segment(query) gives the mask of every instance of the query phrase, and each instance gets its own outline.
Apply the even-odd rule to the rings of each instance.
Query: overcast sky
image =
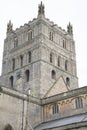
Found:
[[[86,59],[87,53],[87,0],[42,0],[45,6],[45,12],[46,18],[48,18],[56,24],[66,30],[67,25],[69,22],[70,21],[73,26],[74,38],[76,46],[76,51],[77,69],[77,73],[79,80],[79,86],[86,86],[87,84],[87,75],[86,77],[87,69],[87,57]],[[1,74],[2,56],[3,50],[4,40],[6,36],[6,30],[8,21],[11,20],[13,24],[13,28],[15,29],[19,27],[25,23],[28,23],[28,21],[32,20],[32,19],[37,17],[38,8],[38,4],[42,1],[38,0],[0,0],[0,72]]]

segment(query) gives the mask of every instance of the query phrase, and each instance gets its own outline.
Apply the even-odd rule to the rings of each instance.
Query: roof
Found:
[[[58,127],[66,125],[70,125],[71,124],[83,122],[87,121],[87,112],[86,114],[78,115],[77,115],[70,117],[65,118],[53,121],[43,123],[39,125],[34,129],[36,130],[40,130],[47,129],[51,128]]]

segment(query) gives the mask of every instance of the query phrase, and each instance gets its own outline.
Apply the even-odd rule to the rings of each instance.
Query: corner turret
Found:
[[[9,23],[7,25],[7,33],[9,33],[13,31],[13,23],[12,25],[11,20],[9,20]]]
[[[42,2],[42,0],[40,4],[38,7],[38,17],[41,16],[45,16],[45,13],[44,8],[45,8]]]
[[[69,21],[69,25],[67,25],[67,30],[68,34],[73,35],[73,28],[70,22]]]

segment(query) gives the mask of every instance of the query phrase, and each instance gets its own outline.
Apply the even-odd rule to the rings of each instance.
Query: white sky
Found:
[[[79,80],[79,86],[86,86],[87,84],[86,74],[87,72],[87,58],[86,60],[87,52],[87,0],[42,0],[45,6],[45,12],[46,18],[48,18],[56,24],[57,24],[63,28],[66,29],[67,25],[69,22],[70,21],[72,25],[73,23],[74,38],[76,45],[77,64],[77,73]],[[13,28],[15,29],[19,27],[25,23],[28,23],[28,21],[32,20],[32,19],[37,17],[38,9],[38,4],[40,4],[41,0],[0,0],[0,72],[1,74],[2,57],[4,40],[6,36],[6,29],[8,21],[11,20],[13,24]]]

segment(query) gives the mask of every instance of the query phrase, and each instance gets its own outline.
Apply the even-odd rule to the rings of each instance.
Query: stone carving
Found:
[[[67,32],[71,35],[73,35],[73,28],[71,24],[70,25],[70,21],[68,26],[67,24]]]
[[[38,8],[38,15],[43,14],[44,14],[44,5],[42,4],[42,0],[41,3]]]
[[[14,31],[13,30],[13,24],[11,23],[11,19],[7,25],[7,33]]]

